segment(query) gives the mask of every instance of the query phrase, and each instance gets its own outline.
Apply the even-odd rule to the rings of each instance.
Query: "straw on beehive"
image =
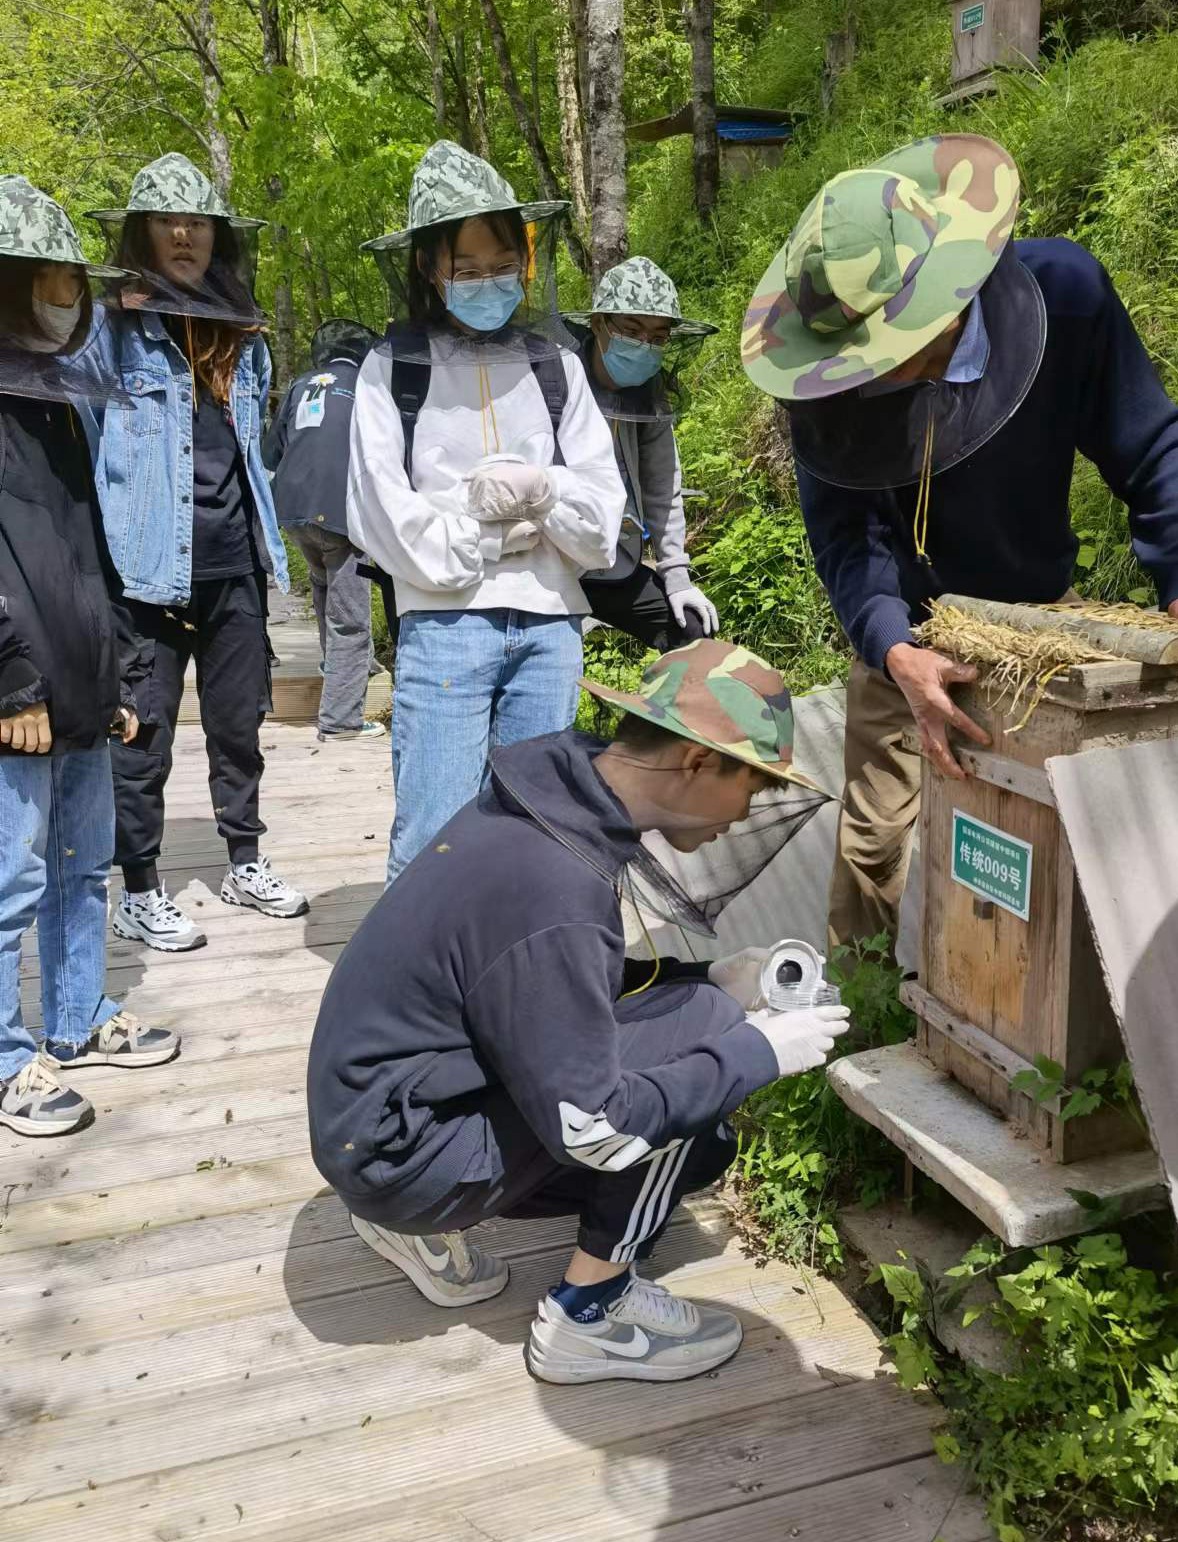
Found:
[[[1086,600],[1081,603],[1065,603],[1042,605],[1036,607],[1049,612],[1061,613],[1098,623],[1167,633],[1178,638],[1178,620],[1164,612],[1144,609],[1131,603],[1110,603]]]
[[[1025,632],[1006,624],[984,621],[956,607],[932,601],[930,619],[915,629],[921,643],[978,667],[980,683],[991,701],[997,704],[1009,697],[1008,715],[1015,716],[1025,702],[1025,711],[1012,732],[1023,729],[1041,700],[1053,676],[1075,665],[1114,660],[1117,656],[1094,646],[1074,634],[1056,630]]]

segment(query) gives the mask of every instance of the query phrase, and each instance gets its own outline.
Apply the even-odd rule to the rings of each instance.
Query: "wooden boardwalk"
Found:
[[[31,1542],[553,1542],[664,1538],[671,1542],[902,1542],[979,1542],[989,1534],[973,1501],[959,1496],[960,1476],[930,1455],[937,1410],[881,1378],[877,1342],[868,1324],[833,1285],[745,1259],[714,1199],[679,1217],[661,1249],[657,1272],[673,1286],[740,1311],[746,1344],[734,1362],[697,1382],[668,1386],[542,1387],[525,1374],[520,1351],[537,1295],[558,1275],[573,1232],[569,1222],[490,1226],[484,1241],[512,1259],[513,1283],[501,1298],[460,1312],[439,1311],[351,1234],[344,1211],[307,1156],[304,1102],[305,1048],[330,964],[381,888],[391,801],[388,742],[319,747],[309,727],[268,724],[263,808],[274,865],[309,891],[314,907],[306,920],[280,922],[223,907],[216,898],[225,858],[211,821],[200,730],[181,728],[169,804],[165,875],[210,936],[206,950],[175,958],[113,943],[110,987],[140,1013],[184,1032],[183,1056],[170,1067],[130,1074],[102,1068],[76,1073],[100,1117],[83,1135],[45,1143],[0,1134],[0,1536]],[[25,992],[35,1010],[37,969],[30,954]]]

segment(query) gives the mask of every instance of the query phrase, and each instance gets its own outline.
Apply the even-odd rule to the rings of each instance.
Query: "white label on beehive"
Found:
[[[951,869],[953,880],[980,897],[996,904],[1025,921],[1029,920],[1033,849],[1031,845],[954,808],[952,830],[953,848]]]

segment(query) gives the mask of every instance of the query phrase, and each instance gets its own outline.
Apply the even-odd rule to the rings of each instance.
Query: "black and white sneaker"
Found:
[[[507,1263],[466,1242],[461,1231],[420,1237],[400,1234],[352,1215],[351,1221],[354,1231],[370,1248],[401,1269],[424,1296],[436,1305],[444,1307],[460,1307],[489,1299],[501,1293],[509,1283],[510,1271]]]
[[[244,864],[230,866],[222,883],[220,897],[224,903],[252,908],[266,915],[282,918],[299,917],[310,910],[308,899],[272,872],[268,857],[260,856],[257,860]]]
[[[174,952],[190,951],[205,946],[208,939],[169,897],[165,886],[141,893],[123,893],[112,920],[113,932],[124,939],[141,941],[157,951]]]
[[[526,1352],[527,1365],[537,1379],[569,1385],[610,1379],[629,1379],[660,1382],[687,1379],[714,1369],[732,1357],[741,1346],[743,1330],[736,1316],[676,1297],[664,1287],[634,1276],[628,1288],[609,1306],[599,1320],[583,1324],[571,1318],[551,1295],[540,1300]]]
[[[12,1077],[0,1083],[0,1123],[23,1136],[48,1137],[74,1133],[93,1122],[94,1108],[86,1098],[61,1083],[56,1074],[56,1067],[38,1055]]]
[[[117,1013],[93,1032],[88,1040],[81,1044],[71,1044],[60,1041],[46,1041],[44,1056],[56,1066],[73,1068],[99,1064],[117,1065],[130,1068],[156,1066],[168,1062],[179,1053],[180,1036],[166,1029],[147,1026],[130,1013],[124,1010]]]

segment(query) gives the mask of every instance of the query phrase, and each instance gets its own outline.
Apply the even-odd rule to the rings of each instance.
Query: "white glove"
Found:
[[[549,511],[556,501],[554,488],[545,468],[531,465],[523,461],[522,457],[502,455],[483,459],[465,479],[468,485],[468,509],[475,517],[485,521],[504,522],[541,516]]]
[[[535,548],[540,540],[540,532],[538,526],[531,521],[524,520],[500,527],[503,531],[501,553],[503,557],[525,553]]]
[[[705,636],[714,636],[718,630],[719,620],[716,608],[703,592],[692,583],[688,567],[681,566],[669,569],[663,576],[669,605],[679,628],[686,628],[686,615],[689,610],[696,615]]]
[[[730,995],[746,1010],[765,1007],[766,1003],[760,987],[760,976],[763,965],[771,957],[771,948],[751,947],[711,962],[708,967],[708,978],[710,982]]]
[[[803,1011],[781,1012],[759,1010],[749,1013],[747,1021],[765,1037],[776,1057],[780,1076],[792,1075],[822,1066],[833,1049],[835,1038],[848,1031],[850,1012],[846,1006],[822,1006]]]

